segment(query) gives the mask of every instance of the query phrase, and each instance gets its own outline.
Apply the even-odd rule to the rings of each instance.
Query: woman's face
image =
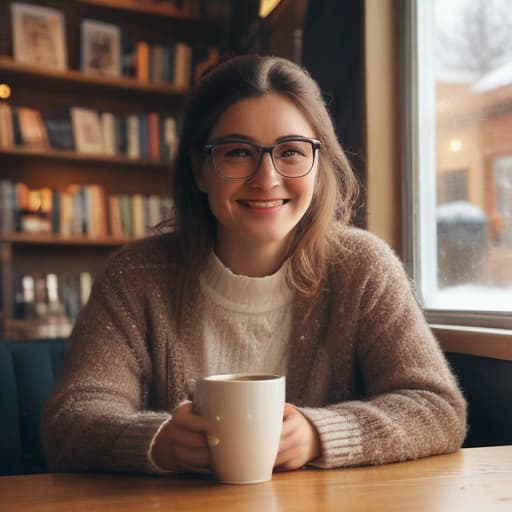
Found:
[[[210,208],[217,221],[217,247],[221,246],[221,251],[235,251],[241,247],[267,245],[279,251],[286,246],[294,229],[307,210],[312,200],[318,165],[318,154],[311,173],[299,178],[285,178],[275,170],[270,154],[265,153],[258,168],[257,173],[247,180],[225,180],[212,168],[209,157],[204,159],[196,175],[197,186],[207,194]],[[259,97],[243,99],[233,104],[220,116],[209,137],[209,143],[216,143],[231,138],[242,139],[263,146],[271,146],[281,139],[292,136],[315,138],[316,134],[304,115],[287,97],[276,93],[272,93]]]

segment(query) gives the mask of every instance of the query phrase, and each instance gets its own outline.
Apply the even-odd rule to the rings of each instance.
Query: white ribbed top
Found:
[[[221,262],[213,252],[207,266],[200,276],[201,303],[197,309],[201,314],[204,363],[206,367],[201,370],[203,374],[233,373],[246,372],[285,374],[288,359],[287,355],[291,329],[292,307],[294,292],[286,283],[287,264],[285,263],[274,275],[258,278],[236,275]]]

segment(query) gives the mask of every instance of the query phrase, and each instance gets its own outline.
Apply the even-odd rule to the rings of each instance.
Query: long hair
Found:
[[[216,221],[210,210],[207,197],[196,186],[192,164],[193,155],[199,154],[215,124],[224,111],[237,100],[275,92],[287,96],[301,111],[313,128],[322,145],[318,153],[318,170],[312,201],[307,211],[296,227],[288,255],[290,263],[287,279],[290,285],[304,296],[314,299],[324,286],[330,261],[339,240],[340,228],[350,222],[354,203],[358,192],[358,185],[349,163],[337,139],[331,118],[324,104],[319,87],[306,71],[299,66],[283,58],[253,55],[242,55],[225,60],[206,72],[193,87],[188,97],[183,116],[180,138],[171,185],[171,191],[175,204],[175,227],[180,260],[173,306],[179,328],[181,322],[182,306],[187,293],[191,288],[214,245],[216,234]]]

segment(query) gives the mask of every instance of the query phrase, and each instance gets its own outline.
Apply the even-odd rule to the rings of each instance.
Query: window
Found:
[[[512,37],[512,10],[507,0],[404,0],[402,4],[403,36],[403,58],[405,160],[407,172],[405,187],[406,250],[405,259],[430,322],[512,328]]]

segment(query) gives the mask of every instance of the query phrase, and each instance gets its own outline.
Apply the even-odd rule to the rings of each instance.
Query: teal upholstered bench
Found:
[[[54,385],[63,364],[63,357],[69,341],[65,339],[55,339],[53,340],[16,341],[0,341],[0,475],[6,475],[44,472],[46,468],[40,438],[40,419],[42,409]]]

